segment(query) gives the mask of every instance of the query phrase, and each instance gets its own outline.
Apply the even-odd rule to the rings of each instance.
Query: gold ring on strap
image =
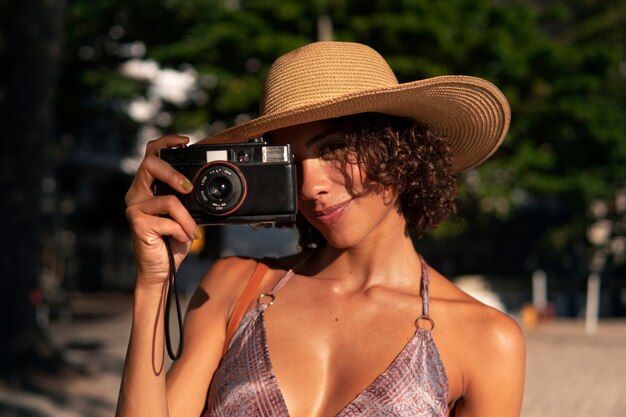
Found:
[[[435,326],[435,324],[431,317],[426,314],[422,315],[416,319],[415,324],[417,328],[421,328],[425,330],[430,331],[434,330]],[[430,324],[430,328],[421,327],[420,322],[425,321]]]
[[[268,293],[263,293],[259,295],[257,302],[259,304],[266,304],[267,306],[271,306],[274,302],[276,297],[275,296],[274,294]],[[270,301],[266,303],[262,302],[262,299],[265,297],[270,297],[271,299]]]

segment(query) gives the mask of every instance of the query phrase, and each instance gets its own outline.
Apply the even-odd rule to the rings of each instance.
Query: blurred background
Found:
[[[468,74],[488,79],[500,87],[510,101],[514,120],[502,148],[486,163],[460,176],[459,214],[415,244],[430,263],[469,292],[514,316],[525,327],[529,344],[528,385],[523,416],[569,415],[626,416],[626,403],[618,388],[626,383],[626,203],[626,0],[456,0],[440,1],[280,0],[0,0],[0,105],[1,163],[0,416],[112,416],[128,334],[134,269],[128,229],[124,215],[124,196],[148,141],[167,133],[181,133],[197,139],[257,116],[260,90],[267,67],[281,54],[315,40],[358,41],[372,46],[385,56],[401,82],[447,74]],[[205,236],[180,270],[182,298],[190,293],[204,271],[217,257],[230,254],[276,256],[297,251],[294,230],[254,229],[246,227],[205,228]]]

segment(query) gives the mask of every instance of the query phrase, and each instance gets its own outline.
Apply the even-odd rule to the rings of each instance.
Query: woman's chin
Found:
[[[345,235],[341,235],[336,233],[322,233],[326,241],[329,246],[335,249],[342,250],[349,249],[357,245],[358,241],[354,236]]]

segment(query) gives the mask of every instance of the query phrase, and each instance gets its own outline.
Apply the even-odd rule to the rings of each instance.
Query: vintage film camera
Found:
[[[260,139],[254,139],[247,143],[196,145],[187,147],[164,149],[160,150],[160,158],[167,162],[192,181],[194,188],[192,192],[186,195],[178,193],[164,183],[157,181],[154,186],[154,195],[174,194],[182,201],[198,225],[213,225],[226,224],[294,222],[297,210],[296,193],[296,170],[290,145],[269,145]]]

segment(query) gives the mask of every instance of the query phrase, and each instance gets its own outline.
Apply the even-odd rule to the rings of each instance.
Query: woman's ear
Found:
[[[397,191],[396,191],[394,187],[390,186],[382,187],[381,185],[382,189],[382,196],[384,204],[389,205],[396,204],[400,206],[399,196]]]

